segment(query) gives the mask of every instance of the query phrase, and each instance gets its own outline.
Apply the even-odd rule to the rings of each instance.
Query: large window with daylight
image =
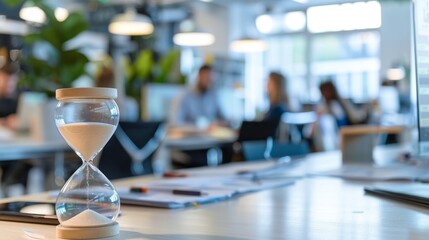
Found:
[[[366,29],[373,29],[381,27],[381,7],[379,1],[370,1],[368,2],[361,2],[340,4],[321,6],[310,7],[307,12],[308,30],[313,33],[343,31]]]
[[[311,7],[301,12],[307,24],[301,31],[293,32],[289,31],[278,32],[274,35],[266,32],[265,38],[269,47],[264,56],[265,60],[266,72],[275,69],[280,70],[288,76],[288,91],[290,95],[299,94],[298,99],[305,102],[315,102],[320,100],[320,92],[318,87],[321,81],[330,79],[334,81],[343,97],[348,98],[356,102],[364,102],[377,97],[380,83],[380,62],[379,58],[380,42],[379,28],[381,27],[381,9],[379,1],[370,1],[366,2],[359,2]]]
[[[357,102],[362,102],[377,96],[379,85],[379,74],[380,62],[378,58],[379,50],[379,34],[374,30],[369,32],[352,32],[345,34],[327,34],[314,36],[311,49],[312,54],[311,69],[311,82],[313,89],[318,87],[320,82],[328,79],[333,80],[343,97],[349,98]],[[315,94],[311,96],[311,100],[318,100],[320,94]]]
[[[265,63],[271,68],[267,71],[279,71],[286,74],[288,80],[287,83],[287,87],[289,95],[295,95],[291,97],[303,98],[300,96],[293,93],[301,93],[306,92],[307,85],[306,76],[307,70],[306,47],[306,39],[304,35],[294,35],[292,36],[275,36],[267,38],[267,42],[270,47],[265,56]]]

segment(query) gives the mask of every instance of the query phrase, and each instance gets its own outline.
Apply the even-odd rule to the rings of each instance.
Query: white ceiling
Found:
[[[219,3],[217,4],[227,5],[233,3],[237,3],[237,2],[249,4],[250,3],[264,4],[271,5],[279,5],[283,6],[296,8],[297,7],[303,7],[319,5],[334,4],[336,3],[355,2],[359,0],[307,0],[307,3],[300,3],[293,0],[212,0],[213,3]],[[186,3],[199,1],[201,0],[149,0],[149,2],[154,3],[165,5],[174,4]],[[124,0],[110,0],[113,2],[124,2]],[[135,0],[128,0],[133,1]],[[135,1],[139,2],[138,0]]]
[[[336,3],[355,2],[360,0],[307,0],[307,3],[300,3],[293,0],[211,0],[212,3],[226,5],[238,3],[251,4],[262,4],[279,6],[286,7],[290,7],[295,8],[312,6],[319,5],[334,4]],[[198,2],[202,0],[147,0],[147,2],[151,4],[162,5],[182,4],[187,3]],[[111,0],[106,2],[109,4],[120,5],[129,4],[141,4],[145,1],[139,0]]]

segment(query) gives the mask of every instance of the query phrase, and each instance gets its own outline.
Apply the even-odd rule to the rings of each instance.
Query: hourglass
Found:
[[[114,133],[119,121],[119,110],[114,100],[117,96],[117,90],[109,88],[68,88],[56,90],[56,97],[59,101],[56,110],[55,121],[60,133],[68,144],[83,161],[82,166],[70,177],[61,190],[56,200],[56,213],[60,223],[57,227],[57,238],[78,239],[99,238],[113,236],[119,234],[119,226],[115,220],[119,214],[120,204],[119,196],[112,184],[97,167],[93,166],[93,160],[102,149]]]

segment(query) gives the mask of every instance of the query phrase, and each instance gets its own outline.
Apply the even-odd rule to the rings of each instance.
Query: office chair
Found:
[[[280,138],[282,140],[289,140],[293,143],[300,143],[303,139],[304,134],[305,136],[306,129],[309,125],[309,124],[313,123],[317,121],[317,115],[313,110],[308,112],[286,112],[282,114],[281,122],[280,127],[280,133],[281,131]],[[285,135],[288,134],[289,136]]]
[[[299,143],[292,143],[284,142],[274,141],[270,152],[270,157],[275,159],[287,156],[301,156],[310,153],[310,149],[308,143],[304,141],[302,141]]]
[[[99,169],[110,179],[122,178],[146,174],[153,173],[152,158],[154,153],[158,148],[161,142],[164,138],[166,134],[166,126],[161,122],[120,122],[115,133],[106,145],[99,159]]]
[[[279,125],[279,121],[243,121],[240,128],[237,140],[237,142],[249,141],[258,140],[265,140],[270,137],[275,137],[278,126]]]
[[[240,128],[237,140],[230,146],[223,146],[221,150],[227,153],[229,152],[232,156],[224,158],[224,162],[245,160],[242,143],[250,141],[262,141],[261,144],[269,138],[274,138],[277,132],[278,124],[279,126],[279,121],[243,121]]]
[[[284,142],[274,141],[271,137],[266,140],[250,141],[246,141],[242,142],[242,148],[244,161],[255,161],[260,160],[275,159],[288,156],[298,156],[308,154],[310,151],[308,144],[306,142],[302,142],[297,144],[288,142]]]
[[[243,158],[244,161],[253,161],[269,159],[270,157],[270,149],[267,148],[267,140],[257,140],[255,141],[245,141],[241,143]]]

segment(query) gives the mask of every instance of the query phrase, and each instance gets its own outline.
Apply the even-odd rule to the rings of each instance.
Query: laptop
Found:
[[[413,13],[414,61],[416,79],[417,99],[418,141],[418,150],[417,157],[427,158],[429,155],[429,1],[425,0],[414,0],[413,7]],[[415,176],[414,182],[398,184],[397,183],[389,184],[380,184],[365,187],[365,192],[371,194],[419,206],[429,207],[429,174],[424,174],[420,176]]]

